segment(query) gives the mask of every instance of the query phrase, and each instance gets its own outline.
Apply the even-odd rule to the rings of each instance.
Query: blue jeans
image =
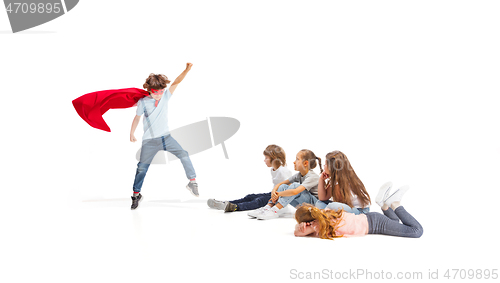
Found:
[[[400,206],[393,210],[389,208],[383,212],[383,215],[379,213],[373,212],[366,214],[368,222],[369,230],[368,234],[379,234],[403,237],[420,238],[423,233],[423,229],[419,222],[405,210],[403,206]],[[401,220],[402,224],[398,222]]]
[[[245,196],[245,197],[241,199],[234,200],[228,201],[234,204],[237,204],[237,210],[240,211],[251,210],[259,208],[265,206],[271,197],[271,193],[269,192],[270,193],[253,194],[249,194]]]
[[[285,197],[279,197],[278,202],[279,203],[284,207],[289,204],[295,207],[299,206],[303,203],[315,204],[318,200],[316,196],[312,195],[308,190],[305,190],[300,193],[296,195]],[[301,184],[297,182],[296,182],[289,185],[284,184],[279,187],[277,191],[279,192],[283,191],[297,188],[297,187],[301,186]]]
[[[185,171],[187,178],[191,179],[196,177],[196,174],[188,154],[171,135],[169,135],[151,139],[143,140],[142,143],[140,158],[136,172],[133,188],[133,192],[140,192],[142,187],[145,176],[152,161],[157,152],[161,150],[167,151],[173,154],[180,159]]]
[[[341,208],[345,211],[357,215],[361,214],[366,214],[370,211],[369,207],[361,208],[352,208],[345,204],[338,202],[333,202],[329,200],[323,201],[318,200],[315,204],[315,206],[321,209],[323,209],[327,208],[333,210],[337,210]]]

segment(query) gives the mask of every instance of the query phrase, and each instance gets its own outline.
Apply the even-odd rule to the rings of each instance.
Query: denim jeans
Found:
[[[234,200],[228,201],[234,204],[237,204],[237,210],[240,211],[251,210],[259,208],[265,206],[271,197],[271,193],[269,192],[270,193],[253,194],[249,194],[245,196],[245,197],[241,199]]]
[[[383,211],[384,215],[374,212],[368,213],[366,214],[368,222],[369,230],[368,234],[379,234],[403,237],[407,237],[418,238],[423,234],[423,229],[419,222],[405,210],[403,206],[399,206],[394,210],[391,208],[386,209],[388,210]],[[398,222],[401,220],[402,224]]]
[[[299,206],[303,203],[315,204],[318,200],[316,196],[312,195],[308,190],[303,190],[302,192],[296,195],[285,197],[280,196],[278,200],[278,204],[279,203],[284,207],[289,204],[295,207]],[[301,184],[297,182],[295,182],[289,185],[284,184],[279,187],[277,191],[279,192],[287,190],[294,189],[300,186],[301,186]]]
[[[370,211],[370,207],[360,208],[352,208],[350,207],[346,204],[338,202],[333,202],[328,200],[326,201],[322,201],[318,200],[315,204],[315,206],[321,209],[323,209],[327,208],[333,210],[337,210],[340,208],[347,212],[352,213],[356,215],[362,214],[366,214]]]
[[[148,169],[155,155],[161,150],[167,151],[173,154],[180,159],[185,171],[187,179],[195,178],[196,174],[188,154],[171,135],[170,135],[160,137],[151,139],[143,140],[142,143],[140,158],[136,172],[133,188],[133,192],[140,192]]]

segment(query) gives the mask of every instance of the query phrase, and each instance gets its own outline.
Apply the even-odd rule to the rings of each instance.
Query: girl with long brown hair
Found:
[[[379,234],[403,237],[419,238],[423,233],[423,228],[415,218],[408,213],[400,203],[403,195],[409,188],[406,187],[398,190],[390,196],[377,203],[382,204],[383,215],[376,212],[372,212],[357,215],[345,211],[341,208],[337,210],[321,209],[309,204],[304,204],[297,209],[295,214],[295,218],[297,222],[294,234],[296,236],[313,236],[325,239],[332,239],[342,237],[362,236],[368,234]],[[382,191],[381,195],[388,196],[388,190],[386,186]],[[401,220],[402,224],[398,222]]]
[[[356,214],[364,213],[368,213],[371,201],[370,197],[363,184],[354,171],[346,155],[340,151],[332,151],[326,155],[324,170],[319,179],[318,190],[318,200],[315,205],[321,209],[327,208],[333,210],[337,210],[341,208],[345,211]]]

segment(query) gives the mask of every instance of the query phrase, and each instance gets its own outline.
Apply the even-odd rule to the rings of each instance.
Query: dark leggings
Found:
[[[423,229],[419,222],[406,211],[402,205],[393,210],[389,207],[387,210],[383,211],[384,215],[375,212],[371,212],[366,214],[368,220],[368,224],[369,228],[368,234],[379,234],[403,237],[407,237],[418,238],[423,234]],[[400,219],[403,224],[399,223]]]

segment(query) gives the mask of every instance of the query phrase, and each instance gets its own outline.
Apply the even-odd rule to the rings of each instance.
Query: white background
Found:
[[[108,1],[81,1],[69,14],[29,30],[12,35],[6,13],[0,13],[0,83],[3,100],[1,115],[2,174],[0,276],[3,282],[167,282],[171,280],[226,281],[287,281],[299,272],[345,271],[361,269],[376,272],[422,272],[425,280],[430,270],[442,276],[447,269],[499,269],[497,212],[500,147],[498,102],[500,65],[500,3],[493,1]],[[299,149],[309,148],[322,158],[332,150],[343,150],[374,200],[380,184],[390,180],[398,187],[407,184],[411,186],[402,203],[423,225],[425,233],[419,240],[375,235],[333,241],[293,237],[294,220],[289,218],[265,221],[249,220],[245,212],[225,213],[207,208],[207,198],[232,199],[271,190],[271,178],[262,153],[268,144],[278,144],[286,150],[289,169]],[[149,73],[164,73],[172,80],[184,70],[187,61],[195,65],[169,101],[169,127],[173,129],[215,116],[234,117],[242,123],[239,131],[225,143],[230,158],[225,160],[221,145],[191,156],[200,186],[200,199],[195,199],[183,188],[187,182],[180,161],[151,167],[143,187],[144,200],[138,210],[130,211],[130,198],[136,166],[135,154],[141,144],[128,141],[135,108],[111,110],[103,116],[111,129],[110,133],[91,128],[77,114],[70,101],[86,93],[108,89],[141,87]],[[142,136],[142,123],[135,133],[139,141]],[[380,211],[374,202],[371,211]]]

